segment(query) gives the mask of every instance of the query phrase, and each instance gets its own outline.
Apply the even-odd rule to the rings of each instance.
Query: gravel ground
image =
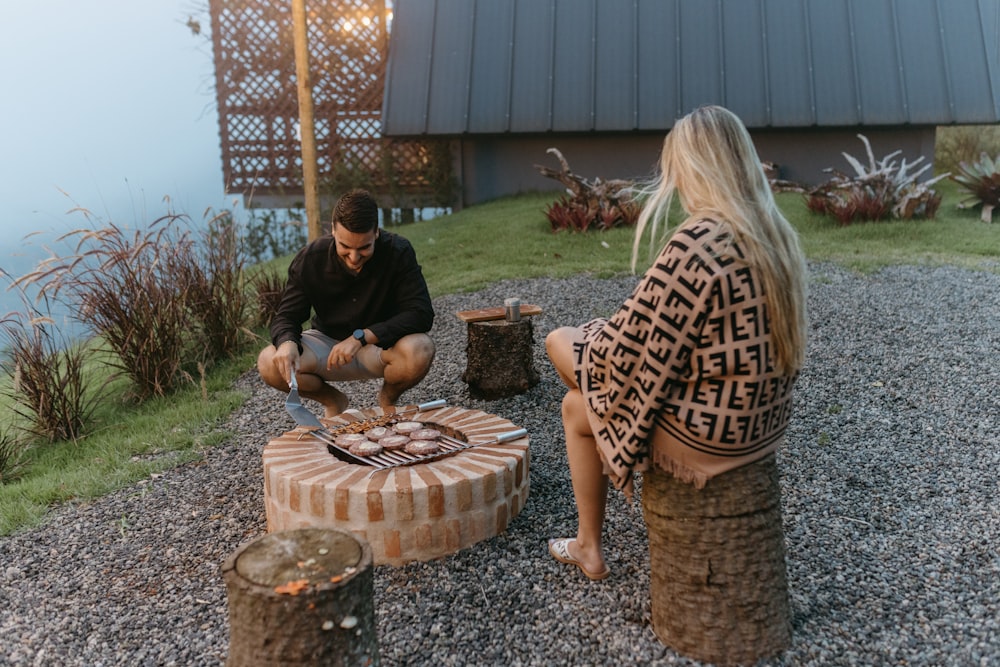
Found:
[[[947,268],[897,267],[862,277],[828,265],[811,266],[811,341],[787,444],[779,453],[794,633],[792,647],[770,665],[1000,665],[1000,509],[996,472],[1000,465],[1000,363],[1000,275]],[[382,665],[695,665],[658,643],[649,626],[647,539],[640,509],[613,493],[606,532],[612,578],[595,583],[547,556],[546,538],[573,533],[575,516],[558,414],[562,388],[540,345],[549,329],[610,313],[635,280],[578,278],[503,282],[481,292],[436,299],[438,358],[427,380],[403,397],[410,403],[439,398],[506,417],[530,430],[532,451],[530,501],[504,534],[434,562],[375,568],[375,599]],[[0,539],[0,665],[220,665],[229,645],[226,596],[219,565],[241,544],[265,534],[260,451],[269,439],[292,427],[278,393],[265,388],[252,371],[238,381],[252,397],[231,419],[232,438],[194,462],[93,502],[59,508],[41,527]],[[472,400],[460,378],[465,362],[465,329],[452,312],[501,302],[512,295],[546,310],[534,320],[540,384],[521,396],[490,402]],[[376,383],[363,383],[354,389],[356,407],[375,404]]]

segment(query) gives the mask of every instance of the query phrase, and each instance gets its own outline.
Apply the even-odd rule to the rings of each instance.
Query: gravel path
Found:
[[[897,267],[864,278],[828,265],[811,266],[811,341],[786,447],[779,453],[794,630],[793,646],[772,665],[1000,665],[1000,495],[998,489],[1000,410],[1000,275],[947,268]],[[558,414],[562,387],[543,355],[541,340],[550,329],[610,313],[634,283],[633,278],[506,281],[478,293],[436,299],[438,359],[427,380],[403,397],[410,403],[439,398],[504,416],[530,430],[532,450],[530,500],[506,533],[436,562],[376,568],[375,593],[382,665],[695,665],[659,644],[649,627],[648,560],[642,512],[613,493],[606,532],[613,577],[595,584],[546,555],[545,540],[574,531],[575,516]],[[228,639],[226,597],[219,566],[239,545],[265,533],[260,452],[267,440],[292,427],[278,395],[249,372],[238,382],[252,397],[230,420],[235,437],[188,464],[96,501],[55,510],[42,527],[0,539],[0,665],[219,665],[225,661]],[[512,295],[546,310],[534,321],[541,383],[523,395],[493,402],[471,400],[460,377],[465,361],[465,330],[452,312],[502,301]],[[355,392],[355,405],[374,405],[376,383],[364,383]]]

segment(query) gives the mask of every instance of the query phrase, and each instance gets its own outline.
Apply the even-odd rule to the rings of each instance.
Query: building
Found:
[[[940,125],[1000,122],[1000,0],[396,0],[382,111],[382,132],[396,139],[434,138],[450,140],[462,207],[520,191],[562,189],[561,184],[541,176],[532,165],[558,166],[545,149],[559,147],[576,173],[591,178],[644,178],[653,172],[663,137],[677,118],[702,104],[720,104],[736,112],[750,129],[762,159],[778,164],[783,178],[811,184],[826,180],[825,168],[849,169],[840,152],[864,157],[859,132],[870,138],[877,158],[899,149],[907,160],[933,159],[935,128]]]

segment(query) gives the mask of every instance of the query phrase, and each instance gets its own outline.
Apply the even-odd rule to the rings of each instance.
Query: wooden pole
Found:
[[[314,240],[323,234],[320,216],[317,180],[318,174],[317,155],[315,137],[314,114],[308,48],[308,32],[305,5],[305,0],[292,0],[293,35],[299,110],[299,118],[304,195],[309,241]]]

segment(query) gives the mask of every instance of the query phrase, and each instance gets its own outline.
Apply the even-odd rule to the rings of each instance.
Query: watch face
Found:
[[[358,329],[354,331],[353,336],[360,342],[365,343],[365,334],[362,329]]]

